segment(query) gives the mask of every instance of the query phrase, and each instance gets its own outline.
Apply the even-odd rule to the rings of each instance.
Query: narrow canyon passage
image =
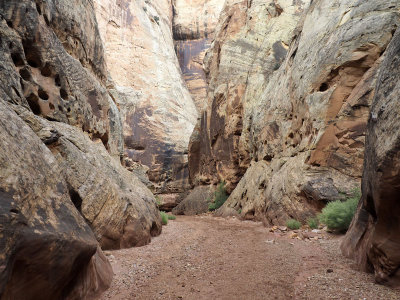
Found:
[[[400,292],[374,284],[372,275],[353,270],[350,261],[342,257],[339,250],[341,236],[322,234],[322,240],[302,240],[289,238],[290,233],[280,234],[271,232],[260,223],[230,219],[217,218],[207,215],[194,217],[180,216],[163,227],[163,234],[153,240],[150,244],[143,247],[106,252],[111,262],[115,274],[112,285],[101,299],[316,299],[400,299]]]

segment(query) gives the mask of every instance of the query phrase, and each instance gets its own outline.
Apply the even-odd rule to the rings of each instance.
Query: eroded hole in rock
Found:
[[[7,22],[6,20],[6,22],[8,26],[8,27],[13,28],[13,23],[12,22],[8,20]]]
[[[71,200],[78,211],[81,213],[82,202],[82,198],[80,197],[79,193],[72,189],[71,190],[70,188],[69,193]]]
[[[50,77],[51,75],[52,74],[50,65],[47,62],[44,67],[41,70],[41,74],[46,77]]]
[[[46,91],[45,91],[41,88],[39,88],[38,93],[39,97],[43,100],[48,100],[49,98],[49,96]]]
[[[158,235],[160,231],[159,227],[157,226],[156,222],[153,222],[150,230],[150,235],[153,236],[153,237]]]
[[[49,103],[49,107],[52,111],[53,109],[54,111],[55,107],[53,103]]]
[[[36,9],[40,16],[42,13],[42,12],[39,4],[37,2],[36,5]]]
[[[44,18],[45,22],[47,26],[50,26],[50,22],[46,14],[45,13]]]
[[[55,82],[56,86],[60,87],[61,85],[61,80],[59,75],[57,74],[55,78]]]
[[[31,45],[35,42],[33,41],[25,41],[24,43],[23,41],[23,46],[25,54],[26,59],[29,65],[34,68],[39,68],[41,65],[42,67],[42,62],[38,50]]]
[[[19,73],[22,79],[24,79],[26,81],[30,81],[31,79],[31,74],[28,68],[24,68],[19,70]]]
[[[319,89],[320,92],[323,92],[329,89],[329,87],[327,83],[322,83]]]
[[[39,115],[41,113],[41,109],[39,104],[39,100],[38,96],[33,93],[31,93],[26,99],[30,108],[35,115]]]
[[[24,61],[20,53],[12,53],[11,56],[13,62],[15,66],[20,67],[18,66],[22,66],[24,65]]]
[[[68,94],[64,88],[61,88],[60,91],[60,95],[62,99],[67,100],[68,100]]]
[[[20,211],[18,209],[14,208],[10,209],[10,212],[17,214],[19,214]]]
[[[100,134],[101,133],[96,133],[92,135],[92,140],[99,139],[101,140],[104,146],[107,150],[109,150],[108,145],[108,133]]]
[[[17,91],[17,87],[16,89],[13,85],[12,87],[14,91],[18,97],[22,97],[21,96],[18,90]]]
[[[63,111],[64,111],[63,107],[60,105],[58,105],[58,110]]]

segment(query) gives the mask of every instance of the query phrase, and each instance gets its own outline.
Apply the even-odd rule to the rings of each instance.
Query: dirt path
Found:
[[[351,267],[351,262],[340,255],[339,246],[340,238],[330,237],[320,240],[306,240],[290,239],[287,233],[284,237],[277,233],[273,233],[259,223],[241,221],[234,219],[224,219],[207,216],[180,217],[164,226],[162,235],[154,239],[149,246],[108,252],[115,274],[111,288],[103,295],[102,299],[243,299],[396,299],[400,299],[400,292],[374,284],[372,275],[354,271]]]

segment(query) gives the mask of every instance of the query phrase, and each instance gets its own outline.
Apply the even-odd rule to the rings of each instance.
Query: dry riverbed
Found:
[[[111,288],[103,295],[102,299],[242,299],[394,299],[400,299],[400,292],[375,284],[372,275],[356,271],[352,262],[341,256],[339,248],[341,237],[325,233],[317,234],[321,238],[301,239],[294,237],[292,233],[272,232],[260,223],[219,218],[207,215],[194,217],[180,216],[163,227],[163,233],[152,240],[151,244],[141,247],[107,252],[115,273]]]

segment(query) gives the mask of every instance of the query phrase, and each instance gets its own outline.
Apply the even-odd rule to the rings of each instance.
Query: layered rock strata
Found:
[[[120,110],[123,126],[124,146],[124,162],[129,167],[137,163],[143,164],[148,167],[147,173],[151,182],[155,185],[155,193],[174,193],[181,192],[188,188],[187,147],[197,116],[196,108],[182,78],[174,48],[172,36],[172,4],[169,0],[155,1],[135,1],[95,0],[96,10],[101,36],[104,41],[107,65],[112,79],[109,83],[110,90]]]
[[[215,40],[206,58],[206,68],[210,84],[208,95],[208,106],[192,136],[189,151],[190,177],[194,184],[216,183],[220,180],[225,180],[231,195],[221,211],[237,210],[248,219],[261,219],[269,223],[284,223],[289,217],[304,220],[328,201],[343,198],[358,186],[362,171],[365,131],[369,108],[374,93],[375,83],[385,50],[399,21],[397,0],[380,3],[373,1],[362,1],[355,6],[352,1],[335,2],[323,0],[310,3],[306,1],[271,1],[266,5],[261,1],[228,1],[221,16]]]
[[[2,299],[82,299],[94,297],[109,285],[112,275],[107,259],[102,255],[99,245],[111,249],[141,245],[149,242],[151,236],[159,234],[161,230],[161,222],[154,196],[134,175],[123,168],[120,163],[124,150],[123,125],[117,99],[112,98],[106,84],[108,75],[104,57],[104,51],[98,29],[92,1],[29,1],[0,1],[0,104],[2,141],[0,145],[0,188],[3,213],[1,221],[1,268],[0,293]]]
[[[400,33],[398,29],[385,56],[377,82],[375,96],[372,105],[367,128],[364,168],[362,183],[362,195],[356,215],[342,244],[342,250],[344,254],[355,259],[361,269],[374,272],[376,281],[396,287],[400,287],[400,276],[399,272],[400,262],[399,252],[400,242],[400,227],[398,201],[400,176],[399,172],[400,142],[399,130],[400,125],[398,116],[400,112],[399,98],[400,92]]]
[[[206,51],[210,48],[218,21],[219,16],[225,1],[215,0],[173,0],[173,35],[176,52],[185,82],[194,100],[198,112],[200,112],[205,108],[207,103],[206,98],[207,85],[206,78],[203,68],[203,62]]]

